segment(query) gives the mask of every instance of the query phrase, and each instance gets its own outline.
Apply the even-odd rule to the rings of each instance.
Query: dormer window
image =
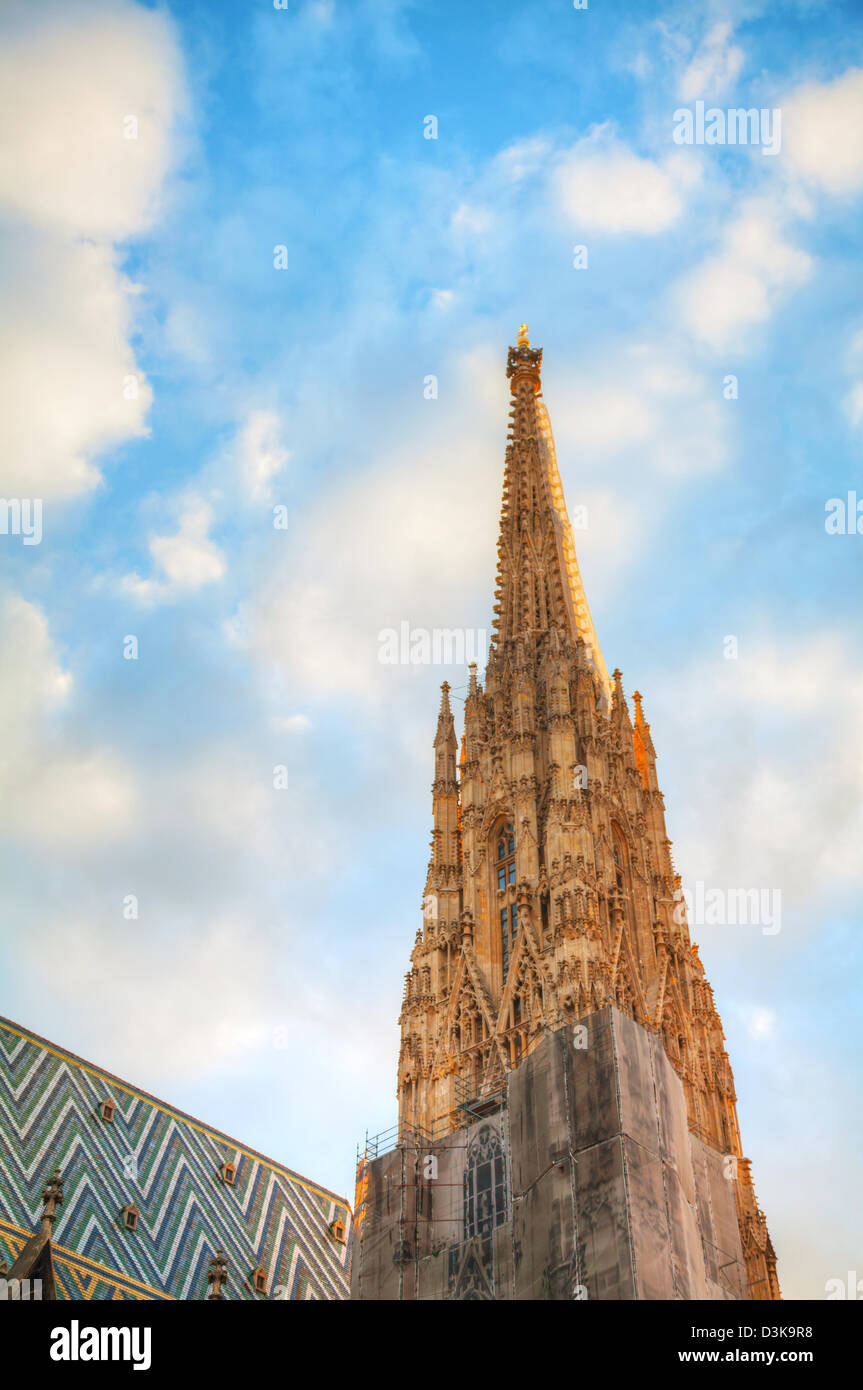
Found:
[[[99,1111],[103,1120],[108,1123],[113,1123],[115,1110],[116,1108],[115,1103],[109,1098],[105,1098],[99,1105]]]
[[[330,1229],[334,1238],[339,1242],[344,1243],[346,1238],[345,1229],[345,1224],[340,1218],[336,1218],[330,1225]]]
[[[134,1204],[130,1204],[123,1208],[122,1215],[123,1222],[125,1229],[131,1232],[136,1231],[139,1218],[139,1210]]]
[[[262,1265],[253,1272],[252,1279],[253,1286],[256,1292],[264,1295],[267,1291],[267,1273]]]
[[[226,1161],[222,1166],[220,1170],[222,1179],[225,1185],[234,1187],[236,1178],[236,1165],[230,1161]]]

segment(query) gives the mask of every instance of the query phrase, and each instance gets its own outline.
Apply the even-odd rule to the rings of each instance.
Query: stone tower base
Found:
[[[689,1131],[682,1084],[665,1056],[660,1040],[610,1006],[546,1036],[508,1077],[505,1099],[465,1106],[466,1126],[435,1142],[418,1137],[360,1166],[351,1298],[369,1300],[486,1299],[691,1300],[748,1298],[735,1201],[735,1180],[725,1175],[724,1157]]]

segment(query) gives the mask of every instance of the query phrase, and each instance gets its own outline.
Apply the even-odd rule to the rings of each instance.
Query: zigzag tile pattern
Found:
[[[229,1261],[226,1298],[347,1299],[352,1221],[346,1201],[209,1127],[5,1019],[0,1019],[0,1253],[10,1263],[24,1235],[37,1227],[41,1211],[40,1191],[51,1169],[59,1164],[66,1183],[54,1230],[59,1296],[71,1299],[151,1298],[204,1299],[207,1293],[207,1265],[216,1249],[223,1249]],[[136,1231],[125,1230],[121,1210],[133,1202],[140,1212]],[[261,1265],[267,1273],[267,1295],[257,1294],[250,1277]],[[225,1186],[220,1172],[227,1160],[236,1165],[235,1186]],[[98,1105],[109,1098],[116,1107],[112,1124],[102,1120]],[[342,1245],[329,1229],[337,1216],[344,1222],[348,1239]]]

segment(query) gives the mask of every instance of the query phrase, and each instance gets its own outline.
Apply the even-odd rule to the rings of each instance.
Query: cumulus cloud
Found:
[[[169,16],[122,0],[94,4],[60,3],[6,6],[0,55],[0,116],[5,134],[0,160],[0,210],[23,222],[74,235],[120,240],[147,227],[157,213],[164,175],[172,160],[173,127],[182,99],[181,57]]]
[[[0,341],[0,484],[5,495],[64,499],[98,486],[101,475],[92,458],[116,443],[146,433],[146,417],[153,393],[138,369],[130,342],[134,288],[118,270],[116,253],[110,246],[81,241],[64,242],[48,235],[7,237],[0,275],[4,307]]]
[[[282,442],[282,423],[278,414],[270,410],[255,410],[250,414],[237,436],[236,453],[241,485],[245,497],[252,502],[269,501],[272,495],[271,482],[285,467],[290,457]]]
[[[63,959],[63,993],[92,1000],[91,1020],[83,1025],[94,1055],[106,1056],[105,1038],[110,1040],[110,1069],[138,1080],[156,1073],[167,1079],[201,1076],[243,1061],[273,1034],[266,1013],[277,1015],[278,1001],[270,987],[265,942],[243,919],[225,914],[188,936],[164,930],[146,918],[126,921],[119,916],[112,929],[77,918],[43,925],[37,950],[27,951],[32,969],[45,978],[43,989],[55,988],[53,961]],[[172,968],[164,968],[169,955]]]
[[[690,102],[700,99],[708,100],[717,96],[733,83],[743,65],[744,55],[742,49],[731,44],[732,28],[729,23],[718,23],[711,28],[704,38],[681,76],[679,94],[683,101]]]
[[[168,15],[122,0],[90,4],[6,5],[0,18],[0,120],[5,136],[0,154],[0,219],[5,223],[3,288],[6,307],[0,340],[0,378],[3,382],[0,483],[6,492],[64,498],[89,491],[101,481],[96,458],[113,444],[144,432],[151,391],[136,365],[131,343],[135,287],[121,274],[117,243],[148,228],[158,214],[166,176],[176,152],[175,122],[184,100],[179,47]]]
[[[36,606],[15,595],[7,599],[0,610],[0,711],[3,717],[5,751],[0,777],[0,824],[10,835],[58,849],[79,847],[93,841],[112,840],[130,831],[136,796],[133,776],[111,750],[65,736],[58,720],[72,694],[72,676],[59,664],[44,615]]]
[[[558,204],[573,226],[622,234],[630,233],[653,234],[663,231],[675,222],[682,212],[686,190],[699,176],[699,165],[693,156],[678,152],[661,162],[639,156],[612,136],[607,127],[602,125],[559,157],[553,176],[553,187]]]
[[[461,385],[457,401],[428,403],[427,425],[421,445],[396,426],[397,443],[387,441],[376,464],[359,476],[351,473],[300,520],[294,546],[279,559],[250,600],[242,606],[233,630],[234,640],[273,660],[316,695],[348,694],[372,700],[393,683],[394,667],[379,663],[379,632],[406,622],[422,628],[462,628],[468,621],[471,584],[487,586],[493,573],[495,532],[500,493],[501,446],[506,397],[497,353],[481,352],[461,356],[451,374]],[[453,438],[459,438],[459,451],[451,449]]]
[[[795,89],[781,104],[783,128],[783,154],[803,178],[831,194],[846,195],[855,193],[863,187],[863,143],[860,133],[863,128],[863,68],[852,68],[832,81],[824,83],[809,83]]]
[[[722,249],[682,278],[672,290],[672,297],[680,320],[693,337],[712,348],[721,349],[740,345],[747,329],[768,320],[786,293],[806,281],[812,270],[812,257],[785,239],[780,219],[769,205],[753,202],[724,231]]]
[[[618,480],[629,457],[640,475],[649,470],[670,476],[688,476],[715,471],[723,465],[727,451],[725,419],[714,383],[692,367],[690,361],[668,343],[643,341],[625,345],[616,353],[570,374],[566,391],[554,406],[553,419],[555,434],[563,456],[577,460],[580,472],[601,476],[613,460]],[[620,490],[629,492],[628,481]]]
[[[859,787],[863,764],[863,669],[849,655],[839,633],[788,639],[742,638],[738,660],[724,660],[719,638],[714,659],[698,659],[687,672],[675,674],[673,689],[660,686],[652,697],[677,742],[675,755],[689,770],[696,806],[691,826],[679,837],[676,855],[685,882],[701,879],[722,885],[781,888],[784,919],[792,908],[810,910],[813,896],[822,898],[828,886],[838,891],[860,885],[863,873],[859,849],[863,826]],[[819,717],[829,708],[829,721]]]
[[[153,603],[195,591],[205,585],[219,580],[224,576],[226,567],[223,553],[209,537],[208,532],[213,519],[212,507],[197,494],[189,494],[184,498],[178,529],[174,534],[151,537],[149,547],[159,577],[144,580],[135,572],[125,576],[122,586],[125,592],[146,603]]]

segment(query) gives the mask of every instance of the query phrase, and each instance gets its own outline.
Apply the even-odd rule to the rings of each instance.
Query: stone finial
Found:
[[[59,1166],[54,1169],[50,1178],[46,1183],[41,1196],[43,1207],[42,1221],[53,1225],[56,1215],[56,1207],[63,1202],[63,1180]]]
[[[211,1290],[208,1294],[208,1301],[224,1300],[225,1296],[222,1292],[222,1286],[226,1283],[227,1275],[227,1260],[221,1248],[211,1259],[208,1267],[207,1278],[208,1286]]]

